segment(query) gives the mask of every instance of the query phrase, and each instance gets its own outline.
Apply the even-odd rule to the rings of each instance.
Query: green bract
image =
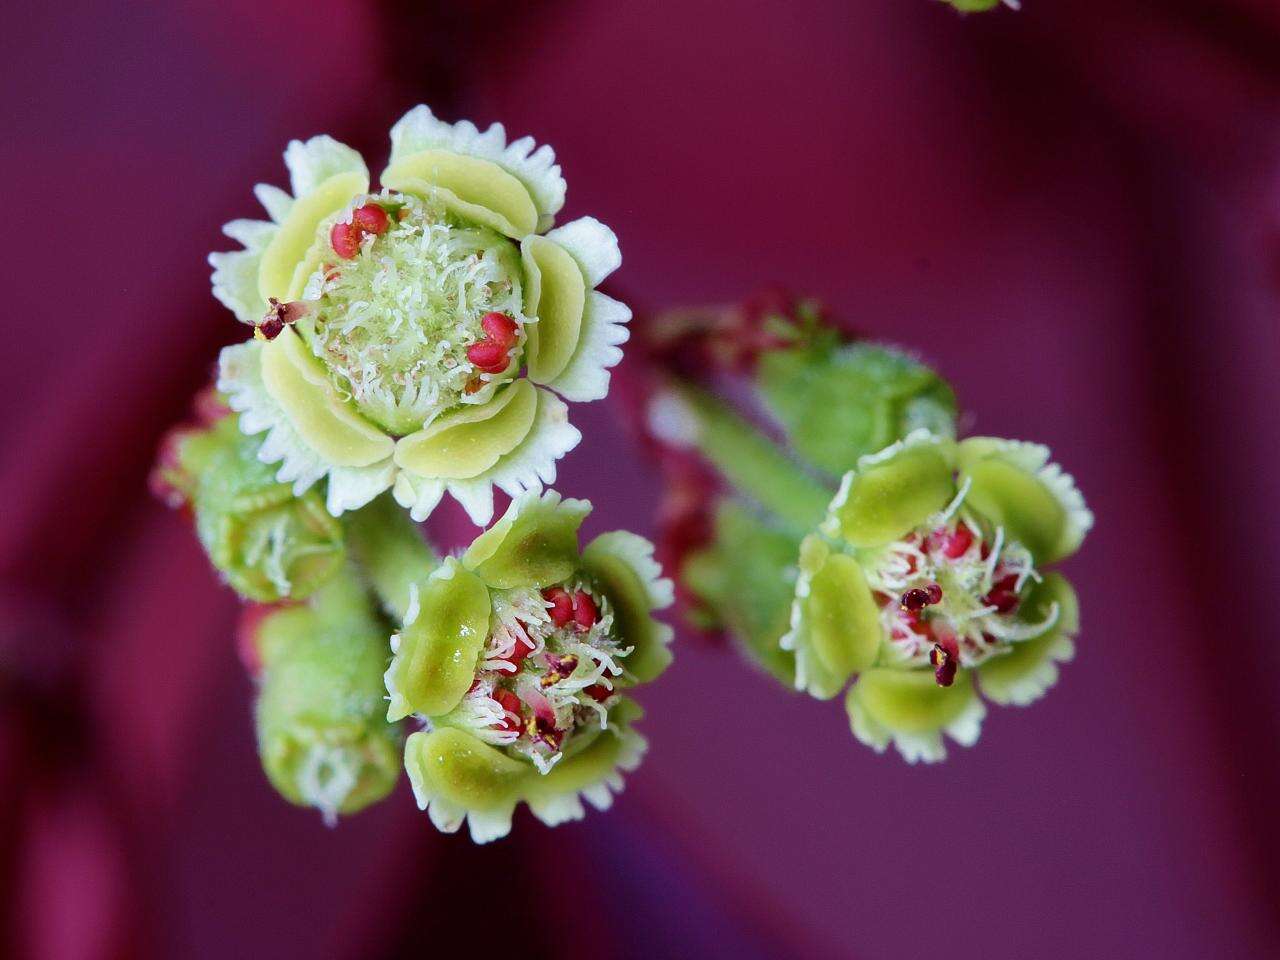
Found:
[[[426,518],[446,491],[460,502],[477,524],[490,521],[494,486],[515,497],[554,481],[556,461],[581,439],[568,420],[565,402],[602,399],[628,333],[629,309],[595,289],[621,262],[615,235],[590,216],[551,230],[566,189],[552,150],[525,137],[508,144],[500,123],[481,133],[472,123],[443,124],[423,105],[404,116],[391,130],[391,154],[380,192],[370,192],[369,170],[357,152],[325,135],[291,143],[285,153],[293,194],[262,184],[255,191],[272,220],[230,222],[224,230],[245,249],[210,255],[214,294],[245,323],[260,324],[257,338],[222,352],[219,383],[247,434],[266,433],[261,454],[298,493],[327,477],[327,509],[334,515],[360,507],[388,488],[417,521]]]
[[[859,458],[882,449],[918,428],[943,437],[955,435],[956,402],[950,386],[931,369],[892,347],[858,343],[840,346],[831,338],[819,338],[795,348],[766,351],[760,356],[757,379],[765,403],[782,424],[796,452],[819,469],[838,475],[854,467]]]
[[[337,814],[352,814],[388,795],[399,776],[401,729],[385,720],[381,675],[385,662],[386,625],[373,609],[363,589],[349,573],[338,573],[308,604],[277,608],[257,624],[255,642],[262,666],[255,716],[260,754],[265,771],[274,786],[291,803],[318,808],[331,822]]]
[[[943,734],[967,746],[976,741],[985,711],[972,680],[997,704],[1027,704],[1038,698],[1057,680],[1057,663],[1071,659],[1080,622],[1074,594],[1064,577],[1040,572],[1040,565],[1064,558],[1078,548],[1094,520],[1070,477],[1050,461],[1045,447],[991,438],[973,438],[957,443],[919,430],[875,455],[865,456],[846,474],[819,530],[803,542],[789,628],[780,645],[795,654],[797,687],[823,699],[833,697],[856,675],[845,702],[856,737],[879,751],[892,742],[907,760],[937,761],[945,757]]]
[[[198,535],[213,564],[242,597],[261,602],[304,598],[326,581],[341,565],[345,554],[343,529],[324,509],[323,500],[312,490],[296,496],[288,485],[275,481],[272,470],[257,459],[261,442],[238,432],[235,416],[225,418],[208,429],[188,432],[178,441],[177,452],[188,502],[193,510]]]
[[[658,677],[670,661],[670,628],[654,620],[653,612],[672,602],[672,584],[661,577],[647,540],[621,531],[603,534],[579,552],[577,532],[591,505],[549,493],[519,497],[495,525],[477,538],[460,558],[447,558],[415,592],[392,644],[394,655],[385,675],[390,721],[414,714],[427,728],[406,743],[405,761],[418,801],[439,829],[453,831],[468,819],[473,839],[481,843],[507,834],[515,806],[525,801],[536,816],[551,825],[583,816],[582,797],[603,810],[622,785],[620,772],[635,768],[644,752],[644,741],[630,726],[640,712],[620,691]]]

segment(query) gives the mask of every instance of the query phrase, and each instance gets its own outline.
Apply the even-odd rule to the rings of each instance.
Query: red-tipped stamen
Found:
[[[574,599],[573,606],[573,617],[576,624],[581,630],[589,630],[599,619],[598,608],[593,598],[584,591],[579,591]]]
[[[386,212],[379,204],[369,202],[353,211],[352,218],[353,225],[360,233],[378,236],[382,234],[388,229],[390,221]]]
[[[899,599],[900,606],[909,611],[918,611],[927,606],[939,603],[942,598],[942,591],[939,585],[934,582],[924,587],[911,588],[904,592]]]
[[[508,365],[507,349],[501,345],[488,340],[483,340],[468,346],[466,353],[469,361],[482,371],[493,374],[499,373],[505,370]]]
[[[500,688],[494,692],[493,697],[508,714],[502,721],[495,725],[499,729],[509,731],[519,732],[523,726],[522,707],[522,702],[514,692]],[[510,715],[514,713],[514,718]]]
[[[939,686],[947,687],[953,684],[959,665],[959,652],[958,645],[954,637],[947,636],[940,639],[932,648],[929,656],[930,662],[935,668],[935,680]]]
[[[542,591],[543,599],[551,604],[548,612],[555,627],[560,628],[567,626],[574,617],[574,606],[572,597],[567,591],[560,587],[551,587]]]
[[[360,232],[352,222],[339,222],[332,225],[329,236],[330,243],[335,253],[343,259],[352,259],[356,257],[360,248]]]

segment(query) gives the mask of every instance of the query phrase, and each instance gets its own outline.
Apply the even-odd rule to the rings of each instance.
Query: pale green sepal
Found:
[[[963,746],[972,746],[978,739],[986,709],[976,694],[968,671],[959,671],[950,688],[937,685],[932,669],[910,670],[875,668],[861,674],[846,696],[845,704],[852,731],[857,739],[881,753],[891,741],[907,762],[938,762],[946,758],[943,733]]]
[[[527,331],[526,358],[530,380],[539,383],[549,383],[562,373],[579,344],[587,292],[586,279],[578,262],[563,248],[547,238],[530,235],[521,241],[522,260],[525,267],[524,314],[538,319]]]
[[[521,587],[542,587],[568,579],[578,564],[578,529],[592,507],[587,501],[561,498],[554,490],[538,495],[529,493],[513,501],[502,518],[488,530],[475,539],[462,558],[462,563],[491,587],[506,589]]]
[[[956,493],[952,470],[953,442],[922,430],[916,432],[876,454],[860,458],[856,469],[846,473],[821,529],[829,536],[837,537],[856,547],[877,547],[896,540],[946,506]]]
[[[1041,565],[1065,558],[1075,552],[1094,523],[1094,519],[1072,477],[1050,460],[1048,448],[1037,444],[986,437],[975,437],[963,441],[958,447],[958,465],[962,477],[971,481],[965,504],[979,513],[993,526],[1003,526],[1007,539],[1023,543]]]
[[[430,716],[446,713],[456,705],[472,684],[478,660],[488,634],[491,608],[489,594],[483,582],[453,558],[448,558],[431,574],[421,592],[415,618],[392,637],[393,659],[385,674],[385,685],[390,697],[387,720],[397,720],[414,713]]]
[[[1058,573],[1048,573],[1042,582],[1033,587],[1018,612],[1019,619],[1029,623],[1044,622],[1057,609],[1055,625],[1040,636],[1013,644],[1009,653],[990,659],[977,667],[978,680],[983,694],[996,704],[1025,706],[1041,698],[1058,680],[1060,663],[1070,662],[1075,652],[1074,637],[1079,633],[1079,611],[1077,598],[1069,582]]]
[[[477,843],[486,843],[506,835],[510,829],[512,815],[523,785],[534,773],[528,764],[512,759],[500,750],[459,729],[446,727],[434,731],[413,733],[405,743],[404,762],[419,808],[427,811],[434,825],[443,832],[455,832],[465,820],[469,820],[472,839]]]
[[[670,606],[674,599],[674,587],[670,580],[662,576],[661,568],[653,557],[654,547],[647,539],[626,531],[613,531],[596,537],[583,552],[581,562],[583,571],[595,581],[609,599],[622,643],[633,648],[624,663],[628,676],[637,683],[649,682],[661,674],[673,659],[670,649],[673,631],[670,626],[655,619],[652,612]]]

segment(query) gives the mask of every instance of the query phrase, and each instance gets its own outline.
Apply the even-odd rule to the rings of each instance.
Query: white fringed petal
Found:
[[[533,199],[539,214],[538,230],[546,230],[554,221],[554,216],[564,205],[566,186],[552,149],[545,145],[536,148],[533,139],[526,136],[507,144],[504,126],[497,122],[482,132],[469,120],[451,124],[437,119],[427,105],[419,105],[404,115],[391,130],[392,147],[389,166],[404,158],[425,150],[441,149],[480,158],[497,164],[524,184]]]
[[[291,188],[294,198],[302,198],[332,176],[339,174],[353,172],[361,173],[367,181],[369,175],[367,167],[359,152],[327,135],[317,135],[305,141],[292,140],[284,151],[284,161],[290,175]]]
[[[287,218],[294,204],[294,198],[287,192],[280,188],[269,184],[261,183],[254,186],[253,191],[255,196],[267,212],[272,221],[278,224],[283,223]]]
[[[464,508],[472,522],[479,526],[486,526],[493,517],[493,488],[498,488],[514,499],[526,494],[536,493],[555,482],[557,461],[581,441],[581,433],[568,422],[567,407],[559,398],[545,390],[538,388],[538,405],[533,424],[525,438],[511,451],[500,458],[492,467],[475,477],[461,480],[443,480],[424,478],[403,470],[395,483],[394,494],[398,503],[411,511],[411,517],[420,523],[429,516],[444,493],[448,493]]]
[[[650,610],[666,609],[674,603],[674,585],[671,579],[665,577],[661,566],[654,557],[655,547],[648,539],[628,531],[605,532],[594,539],[588,547],[588,551],[606,553],[620,560],[633,571],[647,598]]]
[[[324,476],[330,475],[329,512],[336,517],[346,510],[360,507],[391,486],[394,475],[394,465],[391,459],[365,467],[335,468],[311,448],[296,431],[282,409],[266,388],[261,375],[261,341],[252,340],[224,348],[220,355],[217,389],[227,395],[229,407],[240,415],[240,430],[247,435],[267,433],[257,457],[266,464],[280,463],[276,478],[279,482],[292,483],[295,495],[300,495]]]
[[[622,260],[617,237],[613,230],[593,217],[587,216],[551,230],[546,234],[546,238],[555,242],[569,253],[579,264],[589,287],[596,287],[620,266]]]
[[[226,252],[213,252],[208,255],[207,262],[213,269],[211,276],[212,292],[215,298],[232,312],[240,322],[253,325],[261,320],[266,307],[259,294],[258,285],[259,266],[262,258],[261,250],[241,250]]]
[[[647,740],[630,727],[623,729],[617,734],[621,740],[617,761],[612,769],[600,779],[577,790],[554,795],[529,798],[526,802],[533,815],[547,826],[554,827],[566,822],[580,820],[585,816],[584,799],[599,811],[607,810],[612,804],[614,796],[621,793],[626,785],[622,774],[631,772],[638,768],[647,750]]]
[[[621,362],[623,355],[620,345],[629,339],[630,333],[627,324],[633,314],[628,306],[595,290],[588,292],[585,306],[579,343],[573,355],[563,371],[547,385],[569,400],[575,402],[586,402],[604,398],[608,393],[611,376],[609,370]]]
[[[891,742],[907,763],[937,763],[946,759],[947,753],[943,737],[944,733],[961,746],[969,747],[974,745],[980,737],[982,723],[987,711],[980,698],[975,695],[960,715],[941,730],[924,733],[910,733],[892,730],[872,717],[855,697],[848,700],[848,713],[852,732],[858,740],[878,753],[883,753]]]
[[[1070,662],[1075,657],[1075,643],[1071,636],[1059,632],[1051,638],[1040,659],[1026,672],[999,684],[987,681],[979,668],[979,682],[985,695],[995,703],[1003,705],[1027,706],[1043,697],[1058,681],[1060,675],[1059,664]]]

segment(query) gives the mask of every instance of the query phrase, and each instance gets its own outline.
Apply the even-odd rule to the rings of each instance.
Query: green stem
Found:
[[[439,558],[418,527],[394,502],[389,494],[385,494],[365,507],[347,516],[348,548],[385,610],[398,624],[402,622],[409,605],[412,585],[420,587],[439,562]]]
[[[686,385],[679,388],[679,394],[697,420],[697,446],[705,457],[714,464],[733,487],[785,521],[807,531],[821,522],[834,492],[811,477],[756,427],[733,411],[727,404],[700,388]]]

